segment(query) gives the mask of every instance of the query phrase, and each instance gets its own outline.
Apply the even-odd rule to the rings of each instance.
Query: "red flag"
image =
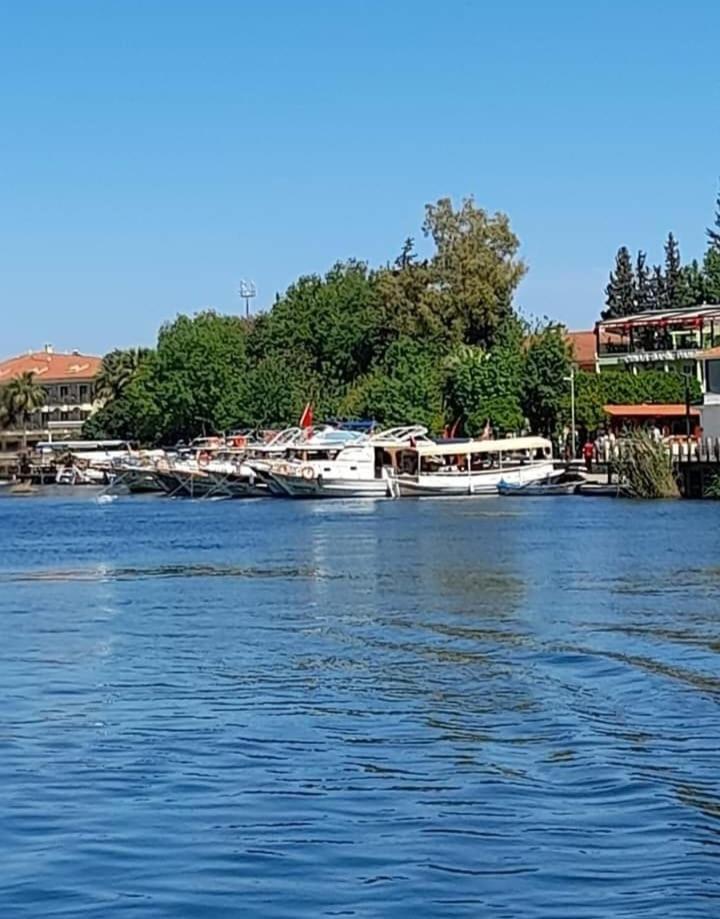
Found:
[[[307,403],[300,418],[299,425],[302,429],[311,428],[313,425],[313,408],[311,403]]]

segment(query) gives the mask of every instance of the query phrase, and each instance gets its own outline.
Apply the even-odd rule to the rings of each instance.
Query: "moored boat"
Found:
[[[397,486],[401,496],[450,496],[495,495],[501,481],[517,485],[540,481],[553,475],[552,446],[549,440],[534,436],[499,439],[450,441],[417,444],[411,451],[409,469],[397,476]]]
[[[501,480],[497,487],[497,494],[504,496],[531,496],[535,497],[544,496],[562,496],[575,494],[577,490],[586,480],[582,475],[575,473],[564,473],[553,475],[541,480],[522,483],[513,483]]]

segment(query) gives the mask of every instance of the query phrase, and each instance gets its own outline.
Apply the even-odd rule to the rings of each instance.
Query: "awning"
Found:
[[[611,417],[626,417],[650,419],[655,418],[684,417],[686,413],[685,403],[665,404],[647,404],[625,405],[617,404],[605,405],[603,409],[605,413]],[[699,416],[700,412],[698,408],[690,406],[690,416]]]
[[[419,456],[432,456],[504,453],[525,450],[551,449],[551,441],[540,437],[530,436],[528,437],[513,437],[496,440],[472,440],[461,442],[419,443],[416,447],[416,451]]]

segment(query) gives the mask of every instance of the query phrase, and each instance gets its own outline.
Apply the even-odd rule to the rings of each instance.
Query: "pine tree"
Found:
[[[691,263],[682,267],[681,271],[682,305],[686,307],[691,307],[701,305],[706,302],[706,286],[704,272],[697,259],[693,259]]]
[[[649,285],[650,301],[649,309],[654,310],[661,310],[667,308],[667,300],[665,279],[661,265],[654,265]]]
[[[652,293],[651,286],[650,271],[646,263],[646,253],[640,250],[638,250],[635,267],[635,307],[638,312],[642,312],[648,309],[652,308]]]
[[[706,230],[709,241],[709,249],[715,249],[720,251],[720,193],[719,191],[716,201],[716,210],[715,214],[714,227]]]
[[[703,260],[703,270],[704,290],[706,302],[712,304],[720,304],[720,246],[716,247],[710,245],[707,250]]]
[[[677,308],[683,306],[683,280],[681,270],[681,261],[679,247],[671,231],[665,244],[665,296],[667,308]]]
[[[623,246],[617,252],[614,272],[610,273],[609,282],[606,288],[606,308],[601,314],[603,319],[610,319],[631,315],[636,310],[635,293],[635,281],[630,253],[627,247]]]

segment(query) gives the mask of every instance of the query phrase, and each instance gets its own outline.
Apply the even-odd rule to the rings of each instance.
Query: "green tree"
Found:
[[[373,419],[384,425],[419,423],[438,433],[443,428],[444,420],[442,355],[435,346],[409,338],[401,338],[391,343],[381,362],[366,375],[358,380],[355,385],[347,394],[340,406],[340,413],[349,417],[361,417]]]
[[[46,404],[46,393],[42,385],[37,382],[32,372],[25,372],[12,379],[4,386],[3,399],[5,410],[5,416],[10,423],[18,423],[22,426],[23,436],[23,449],[27,451],[27,442],[28,424],[32,415]]]
[[[480,433],[488,420],[498,433],[511,433],[520,431],[524,425],[524,416],[521,401],[524,365],[523,330],[521,323],[513,321],[507,323],[496,344],[487,351],[476,346],[466,345],[458,346],[447,360],[447,374],[445,388],[448,420],[463,419],[465,430],[472,435]]]
[[[706,302],[706,280],[704,270],[695,258],[692,262],[686,265],[681,268],[681,289],[682,305],[688,307],[700,305]]]
[[[684,306],[684,286],[679,247],[671,231],[665,243],[665,260],[664,283],[665,299],[667,307],[671,309]]]
[[[646,253],[639,249],[636,259],[634,273],[634,287],[635,307],[638,312],[642,312],[648,309],[652,308],[652,296],[650,270],[646,262]]]
[[[714,222],[714,226],[707,228],[706,232],[708,237],[708,242],[709,248],[720,251],[720,193],[719,191],[716,200],[716,206]]]
[[[293,361],[323,381],[323,389],[341,396],[351,382],[368,370],[381,349],[379,343],[379,318],[376,296],[370,272],[365,264],[355,261],[337,264],[323,277],[312,275],[302,277],[288,288],[285,294],[276,301],[271,311],[257,317],[248,344],[249,357],[257,364],[271,356]]]
[[[703,261],[703,273],[704,291],[707,303],[716,304],[720,303],[720,247],[716,248],[709,246],[706,252]]]
[[[379,271],[376,279],[383,324],[392,337],[407,336],[436,341],[448,348],[461,343],[491,347],[504,320],[512,314],[513,295],[527,268],[518,256],[519,241],[511,229],[507,216],[499,213],[491,215],[474,204],[473,198],[465,199],[456,211],[448,197],[426,207],[423,234],[433,240],[435,251],[429,259],[418,261],[407,241],[395,265]]]
[[[557,429],[562,416],[568,385],[565,379],[569,376],[571,365],[570,347],[566,339],[563,327],[550,323],[530,337],[526,355],[522,393],[524,414],[529,420],[532,432],[553,435]]]
[[[143,363],[149,356],[151,349],[140,347],[126,349],[115,349],[104,356],[96,384],[96,396],[106,400],[117,399],[132,380]]]
[[[630,315],[637,311],[635,279],[630,253],[626,246],[622,246],[616,254],[615,269],[610,273],[609,282],[606,288],[606,308],[601,314],[603,319],[612,319]]]

